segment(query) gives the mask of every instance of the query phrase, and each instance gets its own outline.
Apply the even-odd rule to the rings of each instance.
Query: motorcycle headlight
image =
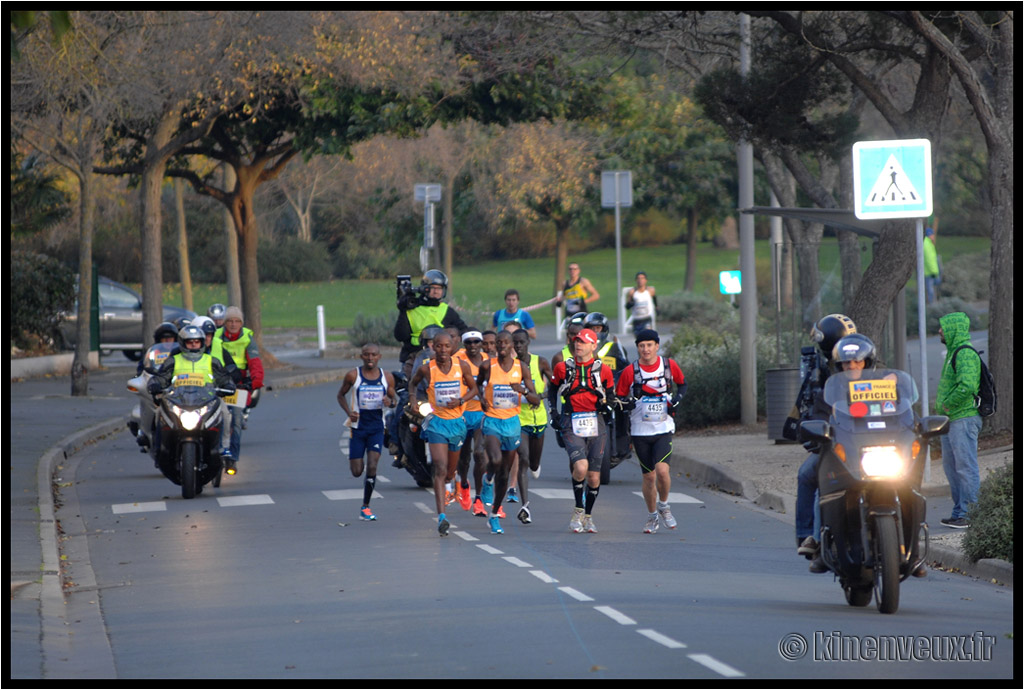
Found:
[[[427,402],[421,402],[418,407],[418,412],[422,417],[426,417],[432,413],[433,409],[431,405]]]
[[[905,471],[905,461],[895,446],[875,446],[873,447],[865,447],[862,452],[861,467],[865,476],[876,478],[899,478]]]
[[[202,418],[203,409],[197,410],[181,410],[178,408],[175,409],[183,428],[190,431],[196,429]]]

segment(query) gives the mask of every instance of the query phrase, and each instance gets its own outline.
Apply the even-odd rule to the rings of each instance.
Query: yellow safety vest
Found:
[[[411,331],[411,344],[414,346],[420,346],[420,335],[425,328],[431,325],[442,326],[444,318],[448,310],[448,305],[443,302],[436,306],[420,306],[407,312]]]
[[[222,326],[215,334],[213,343],[221,342],[221,347],[230,354],[237,368],[241,371],[247,370],[248,364],[246,353],[248,347],[252,340],[253,332],[249,329],[243,327],[241,334],[237,340],[229,341],[223,339],[224,329]]]
[[[174,369],[172,379],[172,386],[179,386],[192,385],[201,386],[214,383],[213,368],[213,356],[204,353],[197,362],[193,362],[180,353],[174,356]]]

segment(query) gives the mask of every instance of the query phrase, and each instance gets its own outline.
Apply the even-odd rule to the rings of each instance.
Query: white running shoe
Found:
[[[583,522],[584,510],[580,508],[574,508],[572,516],[569,525],[570,530],[575,533],[580,533],[584,531]]]
[[[597,531],[592,518],[590,515],[585,515],[583,519],[583,531],[590,533],[597,533]]]
[[[657,532],[659,528],[659,519],[657,513],[651,514],[647,518],[643,532],[647,534],[652,534]]]
[[[664,505],[666,507],[657,509],[659,514],[666,527],[670,529],[675,529],[677,526],[677,521],[673,516],[668,505]]]

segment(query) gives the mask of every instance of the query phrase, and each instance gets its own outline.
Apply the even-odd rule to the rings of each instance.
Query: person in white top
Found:
[[[668,503],[671,481],[669,464],[675,427],[673,412],[683,397],[687,385],[682,371],[674,360],[660,356],[660,337],[656,331],[647,328],[636,335],[636,342],[639,358],[633,365],[623,370],[616,385],[616,395],[626,409],[630,409],[631,439],[642,470],[642,491],[648,514],[644,533],[657,532],[660,517],[668,529],[678,526]]]
[[[633,333],[637,334],[652,327],[656,304],[655,288],[647,286],[647,276],[645,272],[641,271],[636,274],[636,286],[627,293],[627,299],[626,308],[631,310],[633,321]]]

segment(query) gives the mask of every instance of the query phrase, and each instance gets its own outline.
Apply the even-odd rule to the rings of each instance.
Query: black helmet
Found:
[[[181,354],[191,361],[197,361],[205,352],[205,335],[203,331],[200,327],[191,325],[186,325],[179,331],[178,336],[181,348]],[[198,348],[191,348],[187,345],[198,340]]]
[[[421,345],[426,345],[427,342],[433,340],[437,334],[445,330],[442,326],[432,324],[427,326],[422,330],[419,338]]]
[[[227,309],[225,305],[220,303],[215,303],[209,307],[207,315],[210,318],[216,321],[218,320],[222,321],[225,319],[226,309]]]
[[[179,329],[172,322],[165,321],[160,324],[153,333],[154,343],[159,343],[165,337],[177,337]]]
[[[831,358],[836,343],[842,338],[848,335],[857,333],[856,326],[850,318],[842,314],[831,314],[820,319],[813,327],[811,333],[812,340],[817,343],[821,351],[827,358]]]
[[[448,280],[447,276],[441,271],[436,269],[431,269],[425,273],[421,281],[422,286],[438,285],[443,287],[444,291],[442,297],[446,296],[447,292]]]
[[[184,316],[182,316],[175,319],[174,324],[179,330],[187,326],[191,323],[191,318]]]
[[[609,320],[603,313],[597,312],[591,312],[586,315],[583,320],[584,327],[593,330],[597,333],[601,332],[605,333],[609,333]]]
[[[854,333],[841,338],[835,345],[832,352],[832,365],[836,371],[840,370],[841,363],[853,361],[863,361],[867,370],[874,367],[877,357],[877,349],[872,340],[863,334]]]

